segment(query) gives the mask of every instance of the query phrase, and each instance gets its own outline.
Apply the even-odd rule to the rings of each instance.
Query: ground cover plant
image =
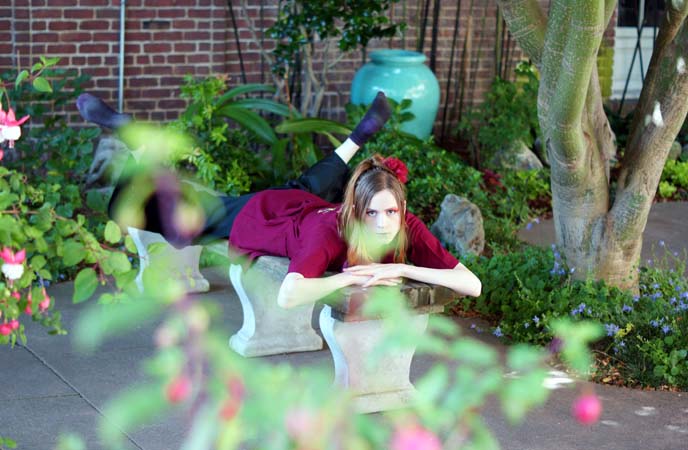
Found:
[[[574,268],[568,267],[556,247],[549,249],[525,246],[524,251],[478,258],[467,262],[483,283],[483,294],[476,300],[463,300],[459,308],[466,311],[476,311],[490,320],[495,326],[492,332],[509,343],[524,342],[546,346],[553,344],[551,323],[564,317],[597,321],[605,327],[605,337],[593,346],[596,357],[594,380],[622,385],[684,390],[688,388],[688,367],[685,350],[688,346],[688,280],[684,277],[686,254],[676,254],[662,247],[663,255],[658,260],[645,262],[640,268],[628,269],[639,271],[640,289],[637,295],[591,279],[582,281],[573,279]]]

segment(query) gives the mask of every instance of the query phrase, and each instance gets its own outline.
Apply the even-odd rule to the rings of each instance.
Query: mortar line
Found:
[[[17,345],[24,348],[42,364],[52,372],[64,383],[71,389],[101,416],[107,420],[107,416],[89,399],[75,386],[71,383],[56,369],[42,357],[32,350],[29,346],[18,343]],[[120,432],[137,448],[141,450],[145,450],[126,432],[119,427],[115,425]]]

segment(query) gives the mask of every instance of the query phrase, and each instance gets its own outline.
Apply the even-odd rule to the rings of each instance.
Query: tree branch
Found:
[[[676,137],[688,113],[688,70],[685,59],[688,54],[688,27],[685,22],[688,11],[688,6],[682,10],[682,23],[677,26],[675,22],[680,16],[670,13],[660,32],[662,45],[656,45],[650,64],[632,126],[617,189],[617,199],[611,211],[614,218],[614,229],[618,235],[625,235],[630,227],[643,227],[658,185],[671,145]],[[673,34],[674,40],[668,40]]]
[[[510,31],[519,45],[536,65],[540,65],[545,40],[546,18],[537,0],[498,0],[498,3]]]

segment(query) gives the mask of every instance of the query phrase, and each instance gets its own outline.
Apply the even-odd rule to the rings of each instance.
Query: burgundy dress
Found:
[[[234,221],[229,237],[232,254],[242,255],[251,260],[259,256],[268,255],[281,256],[290,258],[289,272],[297,272],[308,278],[319,277],[327,271],[341,272],[346,262],[347,245],[338,232],[337,219],[339,204],[330,203],[311,193],[296,189],[262,191],[255,194],[239,211]],[[406,212],[406,225],[408,237],[407,260],[417,266],[442,269],[452,269],[458,264],[458,260],[446,250],[417,217]],[[383,263],[393,262],[391,253],[383,259]]]

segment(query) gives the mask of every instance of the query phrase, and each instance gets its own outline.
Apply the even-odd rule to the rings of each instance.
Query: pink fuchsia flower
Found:
[[[20,126],[31,117],[27,115],[17,121],[13,110],[10,106],[7,112],[4,111],[0,104],[0,144],[6,140],[9,142],[9,147],[14,148],[14,141],[18,140],[21,135],[21,130]]]
[[[42,292],[44,299],[39,303],[39,311],[41,312],[45,312],[43,311],[47,310],[50,305],[51,300],[46,291],[43,287]]]
[[[20,279],[24,271],[23,263],[25,260],[26,254],[25,250],[21,250],[14,254],[11,249],[4,247],[0,252],[0,257],[4,262],[1,268],[2,273],[10,280]]]
[[[438,437],[433,433],[417,424],[398,426],[392,437],[390,448],[393,450],[442,450],[442,445]]]
[[[3,323],[1,324],[0,325],[0,335],[6,336],[12,333],[13,329],[11,323]]]
[[[593,394],[586,394],[577,398],[572,405],[572,414],[581,425],[591,425],[597,422],[602,412],[602,406],[601,402],[597,396]]]

